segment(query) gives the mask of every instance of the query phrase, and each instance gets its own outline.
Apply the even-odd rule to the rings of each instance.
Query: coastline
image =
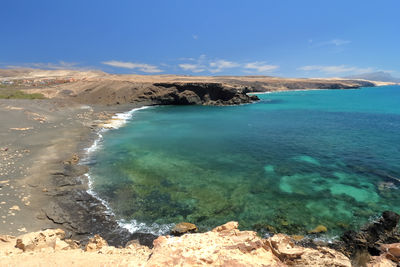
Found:
[[[17,170],[14,174],[2,173],[0,180],[0,195],[7,197],[6,201],[1,201],[0,210],[1,221],[0,232],[14,235],[18,235],[25,232],[32,232],[47,228],[60,228],[66,231],[69,236],[78,239],[86,239],[97,233],[101,233],[113,245],[124,245],[128,240],[139,239],[141,243],[151,246],[155,236],[148,234],[136,233],[132,235],[129,231],[120,227],[109,210],[100,199],[89,193],[89,181],[85,176],[89,168],[84,164],[79,164],[80,159],[84,159],[88,148],[97,137],[97,133],[104,124],[111,120],[116,113],[128,112],[134,108],[140,108],[144,105],[98,106],[88,106],[70,103],[66,104],[52,100],[33,101],[29,100],[1,100],[0,104],[3,127],[0,133],[3,137],[0,146],[3,161],[10,157],[13,163],[2,162],[5,166],[14,165]],[[18,161],[12,159],[12,154],[21,152],[20,150],[27,151],[25,156]],[[18,133],[13,135],[9,132]]]
[[[37,101],[27,100],[0,100],[0,115],[4,126],[0,131],[0,136],[6,136],[10,139],[2,139],[0,150],[3,156],[14,152],[27,151],[31,158],[23,158],[24,164],[28,165],[24,173],[15,173],[6,177],[2,174],[0,181],[0,194],[12,195],[10,190],[19,191],[12,200],[0,205],[0,212],[6,212],[6,221],[0,229],[1,234],[18,236],[27,232],[31,233],[46,229],[62,229],[65,233],[66,238],[76,240],[81,246],[91,242],[93,235],[99,234],[111,245],[117,247],[133,243],[140,244],[140,250],[155,246],[152,253],[160,253],[167,262],[168,248],[159,244],[177,241],[172,237],[159,236],[144,232],[132,232],[127,225],[117,221],[106,202],[92,193],[87,164],[90,154],[98,144],[102,133],[122,126],[136,110],[146,108],[144,104],[113,105],[115,106],[96,105],[90,106],[50,99]],[[343,253],[350,259],[354,253],[351,239],[344,241],[330,242],[323,239],[314,239],[304,238],[300,240],[283,241],[291,237],[280,234],[275,235],[286,239],[277,241],[279,245],[289,241],[300,249],[316,248],[321,249],[312,253],[325,253],[324,249],[333,248],[336,253]],[[275,250],[269,238],[259,242],[267,242],[267,248],[263,244],[260,249]],[[230,233],[235,235],[243,233],[257,233],[249,231],[240,231],[233,229]],[[193,235],[193,239],[207,237],[210,232]],[[185,235],[185,242],[191,243],[191,235]],[[135,253],[120,250],[111,253]],[[374,247],[376,241],[369,241]],[[18,147],[22,143],[24,147]],[[14,254],[15,258],[20,254]]]
[[[142,105],[144,106],[134,107],[127,106],[121,110],[115,113],[108,119],[104,120],[104,122],[99,124],[97,128],[94,132],[95,137],[91,146],[83,149],[82,156],[79,164],[85,166],[89,166],[91,161],[91,154],[101,147],[101,143],[103,139],[103,134],[105,134],[109,131],[116,130],[122,127],[130,120],[131,120],[135,113],[140,110],[151,108],[153,106]],[[173,225],[166,226],[160,226],[156,224],[153,224],[149,226],[143,223],[137,222],[136,220],[128,221],[120,220],[116,219],[113,211],[108,202],[100,197],[93,189],[93,181],[90,175],[90,168],[88,172],[83,175],[87,178],[88,188],[87,192],[96,199],[101,202],[106,209],[106,214],[114,217],[119,227],[128,230],[131,234],[136,233],[150,234],[158,236],[169,233]],[[158,228],[158,231],[153,230]]]
[[[141,243],[147,243],[150,247],[153,239],[158,235],[169,233],[166,229],[155,232],[148,230],[146,225],[134,222],[118,221],[108,203],[97,195],[93,190],[89,171],[90,155],[99,147],[103,134],[109,130],[121,128],[133,115],[135,111],[150,107],[146,104],[131,104],[107,106],[103,105],[95,105],[91,106],[75,104],[71,106],[64,105],[59,107],[62,113],[67,109],[71,109],[74,115],[80,119],[68,127],[68,132],[76,132],[76,135],[69,135],[64,138],[60,138],[49,147],[40,152],[35,161],[36,165],[31,168],[29,177],[20,181],[21,185],[30,184],[30,193],[23,193],[30,196],[31,205],[27,206],[19,205],[21,217],[24,213],[23,207],[29,210],[26,220],[33,216],[37,219],[33,227],[22,225],[0,230],[14,235],[21,233],[18,229],[24,229],[29,232],[45,228],[61,228],[69,232],[73,238],[86,238],[98,232],[113,244],[124,245],[128,238],[121,238],[117,236],[129,236],[133,234],[141,238]],[[61,105],[55,100],[40,100],[51,105]],[[328,244],[331,240],[320,239],[316,241],[323,241]],[[17,106],[9,111],[15,111],[22,107]],[[69,149],[65,150],[65,143],[69,144]],[[60,133],[56,131],[52,134],[56,136]],[[46,173],[42,172],[46,168],[50,170]],[[63,120],[60,116],[57,120]],[[39,136],[44,133],[38,132]],[[30,145],[35,146],[35,142]],[[0,181],[4,181],[3,176]],[[76,207],[80,208],[75,211]]]

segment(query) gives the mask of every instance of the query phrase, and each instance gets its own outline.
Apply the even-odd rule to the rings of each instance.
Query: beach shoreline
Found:
[[[85,164],[79,164],[80,159],[84,158],[88,148],[96,138],[98,130],[110,121],[116,113],[124,112],[143,106],[139,104],[115,106],[90,106],[61,102],[54,100],[0,100],[2,128],[0,133],[2,137],[0,147],[2,155],[1,162],[0,194],[4,200],[0,206],[0,232],[5,234],[18,235],[27,232],[37,231],[48,228],[60,228],[66,231],[71,238],[82,239],[88,238],[96,233],[100,233],[108,239],[111,244],[123,245],[131,239],[136,239],[128,231],[120,228],[109,211],[100,200],[89,193],[88,182],[85,178],[89,167]],[[142,239],[150,238],[150,240],[141,242],[151,246],[153,236],[135,234]],[[14,173],[3,171],[13,166]]]

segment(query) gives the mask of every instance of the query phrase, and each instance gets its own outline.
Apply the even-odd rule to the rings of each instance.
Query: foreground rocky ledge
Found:
[[[85,244],[66,238],[64,230],[54,229],[31,233],[16,237],[5,235],[0,235],[0,266],[68,266],[72,265],[77,266],[201,266],[205,265],[220,266],[352,266],[351,260],[342,253],[328,247],[316,246],[312,248],[297,245],[291,237],[279,233],[267,239],[261,239],[254,231],[239,231],[237,222],[230,222],[205,233],[186,234],[178,237],[168,236],[160,236],[155,240],[153,249],[140,245],[135,241],[131,241],[126,244],[125,248],[109,246],[105,240],[96,235]],[[395,244],[382,244],[380,255],[368,259],[362,266],[397,266],[400,259],[400,243]]]

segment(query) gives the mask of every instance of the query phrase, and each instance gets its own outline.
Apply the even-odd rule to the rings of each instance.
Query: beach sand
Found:
[[[51,175],[58,164],[78,151],[79,143],[87,138],[90,131],[88,126],[91,110],[78,105],[68,105],[60,102],[48,100],[0,100],[0,119],[1,123],[0,134],[0,187],[0,219],[0,232],[16,235],[26,231],[35,231],[44,228],[57,227],[49,220],[45,219],[41,211],[48,198],[46,194],[51,187]]]
[[[13,235],[49,228],[62,228],[71,236],[78,238],[88,236],[94,232],[112,231],[108,228],[118,228],[112,216],[107,216],[106,208],[96,199],[87,193],[87,182],[84,175],[87,171],[87,166],[79,164],[79,159],[84,157],[85,149],[91,145],[96,136],[95,131],[116,112],[126,111],[135,107],[134,105],[122,106],[98,106],[92,107],[59,100],[0,100],[0,233],[5,233]]]

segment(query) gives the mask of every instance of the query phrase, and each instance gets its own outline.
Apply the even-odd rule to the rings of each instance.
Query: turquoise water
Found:
[[[93,163],[90,169],[94,191],[108,202],[118,218],[128,222],[143,223],[150,228],[183,221],[191,222],[206,230],[231,220],[239,221],[241,229],[253,229],[263,233],[276,231],[291,234],[305,234],[319,224],[328,227],[327,236],[334,236],[346,230],[358,227],[385,210],[400,212],[400,134],[400,86],[388,86],[358,90],[328,90],[285,92],[259,95],[262,101],[254,104],[226,107],[186,106],[168,106],[154,107],[135,112],[132,119],[122,128],[106,132],[100,148],[92,155]]]

